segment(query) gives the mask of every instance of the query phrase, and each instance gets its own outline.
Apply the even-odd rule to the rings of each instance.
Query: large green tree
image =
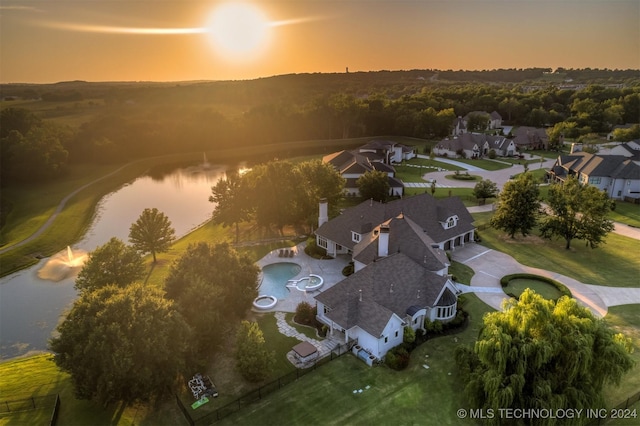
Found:
[[[293,164],[287,161],[273,161],[254,167],[251,171],[244,175],[246,186],[253,208],[255,219],[258,225],[265,229],[275,225],[283,236],[285,225],[294,223],[298,217],[296,201],[298,196],[299,180]]]
[[[623,375],[633,367],[633,361],[629,354],[631,350],[630,340],[612,331],[604,320],[595,318],[588,309],[579,305],[575,299],[564,296],[556,302],[544,299],[528,288],[518,300],[512,299],[506,304],[504,310],[485,315],[479,337],[473,349],[463,346],[456,350],[456,358],[469,402],[473,407],[494,410],[514,408],[523,409],[582,409],[603,407],[603,385],[608,384],[618,384]],[[500,416],[496,414],[490,423],[500,423]],[[547,424],[553,424],[555,419],[548,419]]]
[[[210,358],[212,353],[224,340],[226,335],[245,314],[258,294],[257,287],[258,267],[245,255],[239,253],[227,243],[213,245],[203,242],[194,245],[190,245],[180,259],[172,266],[165,283],[167,297],[176,301],[176,306],[195,333],[194,352],[199,358],[198,362]]]
[[[297,192],[298,198],[296,202],[298,209],[299,220],[309,223],[317,223],[318,207],[318,201],[323,198],[327,199],[329,208],[336,214],[339,203],[343,196],[345,180],[333,166],[320,160],[313,160],[300,163],[295,167],[295,171],[298,177],[298,188]]]
[[[613,222],[607,216],[611,209],[611,201],[606,193],[593,186],[579,183],[575,178],[570,177],[563,183],[553,184],[549,189],[548,201],[549,213],[541,218],[540,230],[543,237],[550,238],[557,237],[566,240],[566,249],[570,249],[570,244],[573,239],[585,240],[590,247],[594,248],[604,241],[605,236],[614,228]]]
[[[137,283],[124,288],[112,285],[82,294],[58,329],[59,335],[51,340],[50,345],[56,364],[71,375],[76,396],[83,399],[92,399],[104,404],[114,401],[132,402],[138,400],[146,401],[164,393],[175,381],[178,373],[183,369],[190,330],[170,302],[164,298],[162,290]]]
[[[389,196],[390,188],[389,182],[387,174],[381,171],[374,170],[366,172],[357,179],[356,184],[360,192],[360,196],[366,199],[371,199],[384,202],[387,198]]]
[[[211,188],[212,194],[209,198],[210,202],[215,203],[215,208],[212,217],[214,223],[222,224],[225,227],[235,225],[236,237],[236,244],[239,239],[239,223],[247,220],[249,216],[250,206],[247,189],[243,182],[242,176],[236,171],[228,171],[225,176],[220,178],[215,185]]]
[[[496,183],[488,179],[483,179],[476,184],[473,190],[473,194],[477,199],[482,200],[483,205],[487,198],[491,198],[495,197],[498,193],[498,189]]]
[[[153,257],[153,262],[156,263],[156,253],[167,251],[175,238],[175,230],[172,228],[171,223],[167,216],[156,208],[145,208],[137,221],[130,226],[129,240],[138,251],[145,252],[150,252]]]
[[[532,174],[527,172],[520,175],[514,180],[507,181],[498,196],[496,211],[490,220],[491,227],[504,230],[512,239],[518,231],[524,236],[528,235],[536,224],[538,214],[540,208],[539,193],[539,189]]]
[[[262,331],[257,322],[251,322],[243,320],[238,328],[236,336],[236,366],[241,375],[247,380],[253,382],[257,382],[263,380],[268,377],[275,363],[275,352],[267,349]]]
[[[88,258],[82,269],[78,275],[75,282],[75,288],[81,291],[88,291],[98,289],[110,285],[114,285],[120,287],[124,287],[140,279],[144,276],[144,267],[141,255],[132,247],[127,245],[117,238],[113,237],[108,242],[89,253]]]

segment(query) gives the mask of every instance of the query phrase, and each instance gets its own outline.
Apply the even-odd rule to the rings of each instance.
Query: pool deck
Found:
[[[295,252],[294,257],[279,257],[279,249],[273,250],[256,263],[262,269],[264,266],[276,263],[289,262],[298,264],[301,268],[301,272],[290,279],[298,279],[307,277],[311,274],[318,275],[323,278],[324,282],[323,286],[319,289],[311,292],[301,291],[296,288],[289,288],[289,293],[286,299],[283,300],[279,299],[277,303],[273,308],[265,310],[253,308],[255,312],[295,312],[297,305],[304,301],[315,307],[315,301],[313,297],[334,285],[345,278],[342,274],[342,269],[347,266],[350,260],[350,256],[340,256],[334,259],[323,260],[315,259],[309,256],[304,251],[307,242],[303,242],[294,247],[289,249]]]

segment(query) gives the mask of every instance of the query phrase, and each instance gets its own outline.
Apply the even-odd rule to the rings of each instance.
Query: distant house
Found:
[[[367,201],[345,211],[337,217],[328,222],[326,203],[320,205],[320,220],[316,235],[318,245],[325,248],[329,255],[348,254],[354,263],[354,274],[316,296],[318,319],[329,327],[331,334],[343,337],[345,343],[356,341],[372,358],[381,359],[392,348],[402,343],[404,326],[424,330],[424,320],[449,321],[455,317],[457,306],[457,288],[448,276],[449,260],[444,252],[474,241],[474,229],[472,218],[460,200],[455,197],[438,200],[426,193],[385,204]]]
[[[415,149],[402,144],[386,140],[373,140],[357,149],[358,152],[362,154],[367,153],[373,153],[379,155],[381,159],[385,164],[400,163],[405,160],[408,160],[416,157]]]
[[[549,138],[546,129],[523,126],[519,126],[512,133],[514,136],[513,140],[516,146],[519,151],[539,149],[548,149],[549,143]]]
[[[576,152],[559,156],[548,174],[552,180],[561,182],[572,176],[579,180],[582,184],[588,184],[596,187],[604,191],[613,199],[631,199],[636,200],[640,199],[640,164],[632,159],[621,155],[596,155],[584,152]]]
[[[395,169],[392,164],[416,157],[415,149],[394,142],[379,140],[374,140],[357,149],[349,151],[338,151],[323,157],[323,162],[331,164],[341,175],[346,180],[345,191],[348,195],[359,195],[359,191],[356,183],[359,177],[370,171],[381,171],[387,174],[389,181],[390,191],[390,195],[395,196],[401,196],[404,192],[404,186],[401,180],[395,178]]]
[[[479,116],[483,117],[486,120],[487,124],[485,129],[479,129],[482,130],[489,130],[498,129],[502,127],[502,118],[500,114],[496,111],[489,113],[482,111],[473,111],[462,117],[460,116],[455,119],[453,123],[452,136],[458,136],[465,133],[469,132],[469,120],[472,115]]]
[[[480,158],[487,155],[493,148],[498,156],[513,156],[516,152],[516,148],[513,141],[502,136],[496,136],[483,134],[469,133],[465,133],[451,139],[445,139],[437,143],[433,150],[434,154],[453,158],[460,157],[463,151],[465,158]]]

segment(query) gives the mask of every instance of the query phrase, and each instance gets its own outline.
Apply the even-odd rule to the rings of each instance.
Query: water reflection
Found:
[[[210,218],[214,207],[208,200],[213,185],[225,174],[226,166],[214,166],[205,169],[201,167],[197,172],[190,168],[173,169],[171,173],[163,172],[163,177],[143,176],[104,197],[100,202],[92,225],[81,241],[73,245],[73,252],[88,252],[105,243],[113,236],[127,242],[130,224],[134,223],[144,209],[156,207],[166,215],[172,223],[178,237],[183,236]],[[56,257],[44,259],[32,267],[0,279],[0,358],[4,359],[25,354],[31,351],[47,350],[47,342],[64,312],[77,296],[74,286],[75,273],[63,263],[69,261],[68,252],[64,249],[51,273],[60,279],[55,282],[40,278],[37,273]]]

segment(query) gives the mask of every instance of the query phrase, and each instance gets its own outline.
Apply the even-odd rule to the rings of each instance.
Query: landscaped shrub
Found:
[[[345,276],[349,276],[353,274],[354,272],[354,264],[355,263],[351,262],[349,264],[342,269],[342,274]]]
[[[441,321],[435,320],[437,321],[432,321],[428,319],[425,319],[424,327],[427,333],[440,334],[443,330],[443,324]]]
[[[311,257],[318,259],[328,259],[327,253],[325,249],[321,247],[317,246],[316,240],[314,236],[308,237],[307,243],[305,249],[305,253]]]
[[[297,324],[307,325],[315,327],[316,315],[316,309],[318,308],[312,306],[308,303],[303,301],[297,305],[294,320]]]
[[[503,288],[507,286],[511,280],[516,279],[531,279],[541,281],[549,284],[553,286],[564,296],[572,297],[571,291],[563,284],[550,278],[533,274],[521,273],[516,274],[512,274],[504,276],[500,279],[500,283]]]
[[[403,342],[405,343],[412,344],[415,342],[416,338],[416,334],[414,330],[409,326],[405,326],[404,329],[403,338]]]
[[[497,156],[495,149],[490,149],[488,153],[488,157],[491,159],[495,159]]]
[[[385,363],[391,368],[398,371],[406,368],[409,364],[410,359],[410,355],[406,348],[401,345],[390,350],[385,356]]]
[[[318,336],[325,337],[327,332],[327,327],[319,321],[318,321],[316,317],[317,313],[317,306],[312,306],[306,302],[300,302],[296,308],[296,311],[293,320],[298,324],[299,324],[315,328]]]

